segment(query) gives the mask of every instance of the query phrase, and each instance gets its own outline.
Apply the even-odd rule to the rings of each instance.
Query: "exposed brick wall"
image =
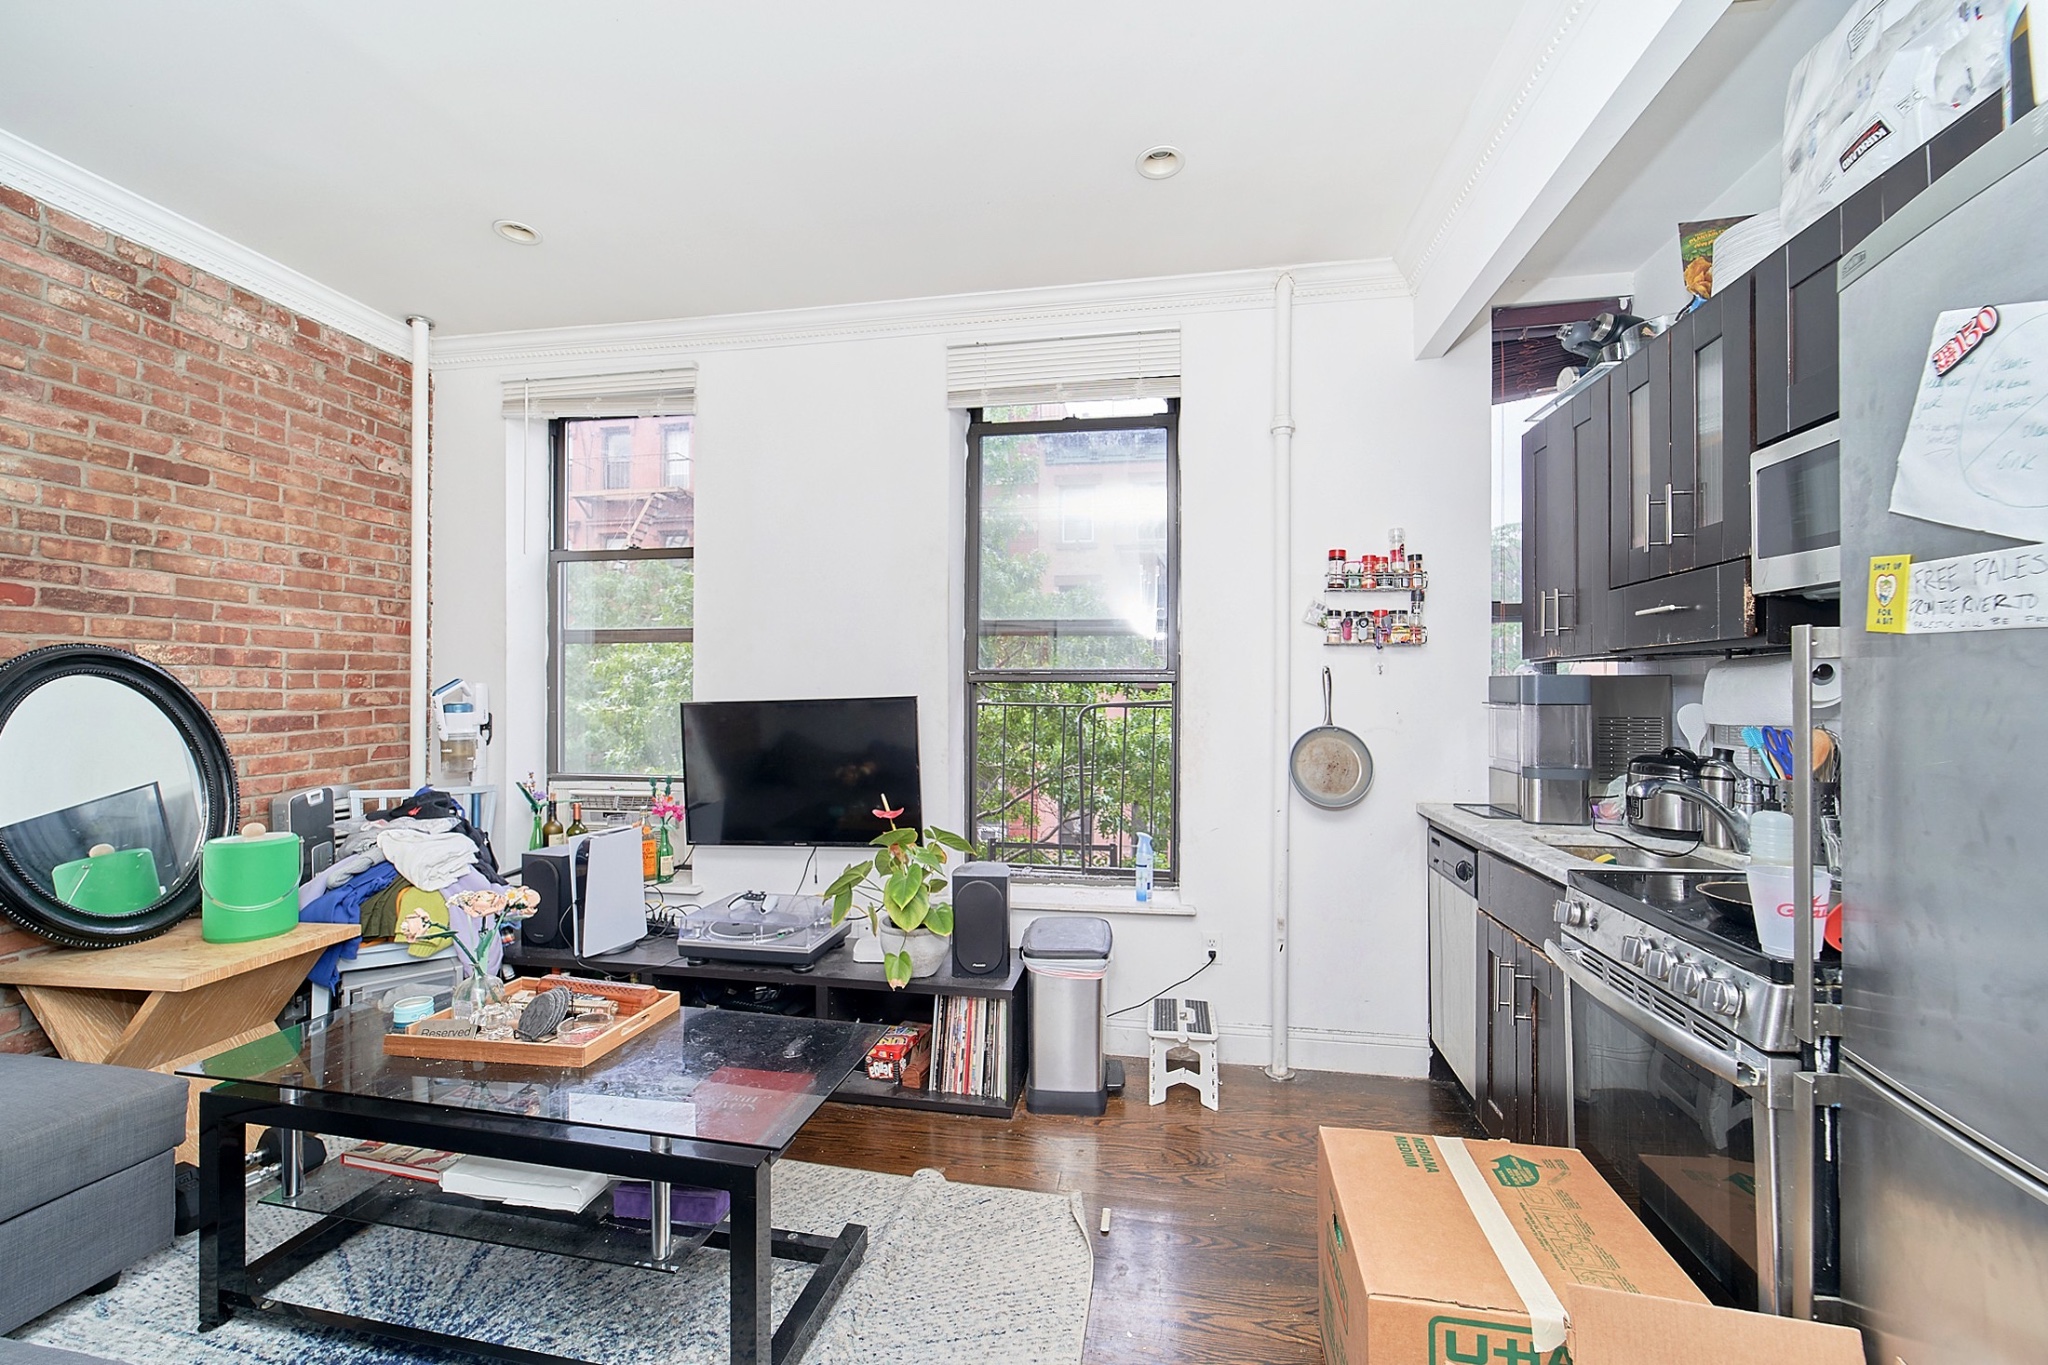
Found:
[[[404,783],[409,664],[410,363],[0,185],[0,660],[49,642],[87,641],[128,648],[163,665],[206,702],[235,756],[245,817],[267,815],[270,795],[303,785]],[[48,1050],[15,993],[0,988],[0,1050]],[[0,928],[0,958],[37,948],[39,939]]]

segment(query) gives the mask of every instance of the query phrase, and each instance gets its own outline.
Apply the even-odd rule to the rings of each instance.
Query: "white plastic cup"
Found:
[[[1757,811],[1751,818],[1749,855],[1753,864],[1790,865],[1794,846],[1794,828],[1791,816],[1783,811]]]
[[[1746,874],[1761,948],[1765,954],[1783,960],[1794,958],[1794,900],[1792,868],[1784,865],[1752,863]],[[1822,941],[1832,893],[1832,876],[1825,868],[1816,867],[1813,871],[1813,897],[1811,910],[1816,951]]]

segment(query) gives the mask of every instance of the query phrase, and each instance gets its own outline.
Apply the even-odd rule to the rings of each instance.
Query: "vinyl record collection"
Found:
[[[932,1092],[998,1100],[1008,1099],[1011,1037],[1009,1022],[1010,1001],[1000,999],[941,995],[935,997],[933,1019],[933,1050],[929,1088]]]

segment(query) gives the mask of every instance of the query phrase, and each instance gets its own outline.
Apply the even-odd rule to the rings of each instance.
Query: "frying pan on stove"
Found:
[[[1374,777],[1374,763],[1367,745],[1354,733],[1333,723],[1331,670],[1326,666],[1322,672],[1323,699],[1325,704],[1324,724],[1303,733],[1292,747],[1289,763],[1291,781],[1296,791],[1309,802],[1324,809],[1345,809],[1360,802],[1369,791]]]

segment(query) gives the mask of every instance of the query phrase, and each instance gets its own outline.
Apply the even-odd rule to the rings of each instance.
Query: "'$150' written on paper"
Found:
[[[1890,506],[1895,513],[2026,540],[2048,540],[2048,301],[1945,310],[1936,321],[1899,460]]]

